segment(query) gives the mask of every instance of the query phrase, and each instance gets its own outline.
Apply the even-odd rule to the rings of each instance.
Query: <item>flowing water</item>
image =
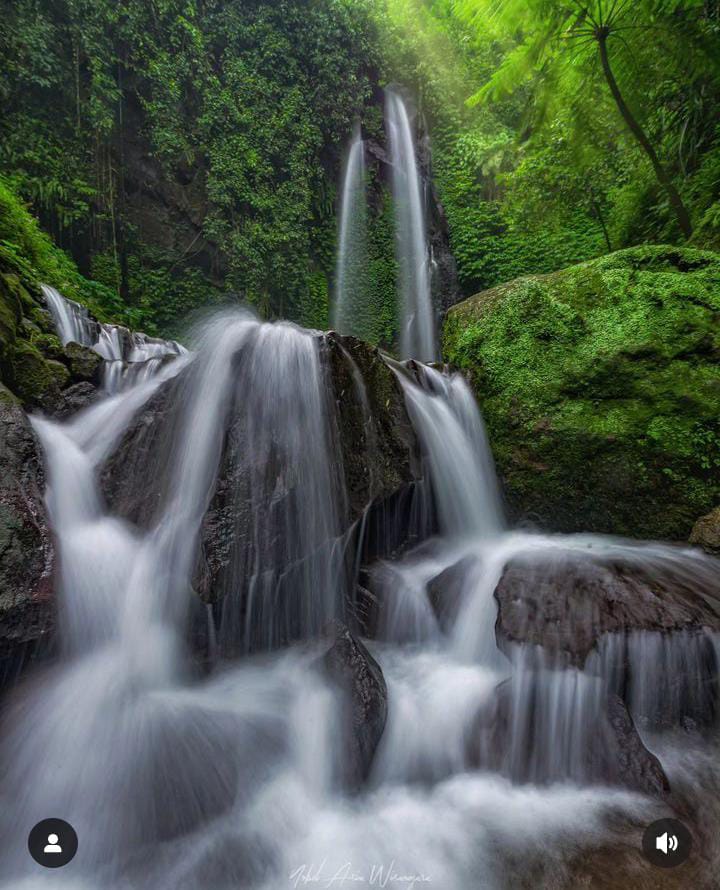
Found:
[[[151,379],[162,363],[168,357],[185,353],[184,347],[175,342],[149,337],[145,334],[132,332],[122,326],[99,323],[91,318],[86,307],[66,298],[53,287],[42,285],[43,294],[56,326],[62,345],[74,342],[94,350],[105,360],[102,367],[103,387],[108,393],[116,393]]]
[[[717,563],[691,550],[587,536],[544,536],[508,530],[480,414],[462,378],[416,364],[396,366],[437,504],[439,535],[407,555],[374,566],[376,589],[384,591],[378,639],[370,644],[388,683],[388,719],[366,787],[356,795],[343,791],[337,692],[315,667],[325,647],[316,637],[328,619],[344,618],[350,580],[340,538],[346,506],[331,422],[334,410],[317,335],[285,323],[265,324],[239,310],[214,317],[195,337],[192,350],[62,423],[33,419],[48,464],[47,505],[58,546],[59,656],[10,697],[0,739],[0,887],[4,890],[215,890],[366,885],[454,890],[575,887],[577,856],[615,846],[633,850],[645,824],[668,810],[659,800],[602,783],[583,758],[597,727],[601,687],[630,684],[631,709],[661,736],[647,738],[681,788],[693,788],[718,772],[705,746],[691,764],[679,753],[694,735],[677,742],[661,731],[663,720],[692,719],[706,707],[708,671],[717,672],[718,640],[712,635],[608,634],[584,665],[557,664],[530,646],[497,648],[495,588],[505,566],[517,557],[575,562],[588,556],[624,561],[692,583],[717,570]],[[174,409],[156,480],[141,481],[157,493],[152,521],[139,527],[109,512],[98,482],[101,467],[135,417],[164,392],[172,392]],[[228,494],[221,507],[233,517],[223,603],[214,648],[250,652],[204,676],[192,667],[184,637],[202,528],[218,487]],[[32,825],[51,815],[72,822],[81,840],[72,865],[46,874],[27,858],[23,841]],[[493,712],[504,684],[508,732],[500,753],[487,741],[482,715]],[[457,579],[453,608],[446,614],[433,603],[433,581],[449,570]]]
[[[341,192],[335,289],[332,319],[332,326],[342,334],[369,339],[371,332],[368,327],[371,322],[371,308],[368,304],[367,255],[367,214],[365,145],[358,125],[351,143],[345,163]]]
[[[388,90],[386,96],[386,124],[389,141],[394,205],[396,218],[396,242],[399,271],[400,319],[400,353],[403,358],[429,362],[438,359],[436,323],[431,294],[430,258],[428,246],[422,187],[408,108],[402,96],[396,90]]]

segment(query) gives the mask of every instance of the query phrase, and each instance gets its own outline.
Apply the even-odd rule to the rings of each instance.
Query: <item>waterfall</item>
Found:
[[[229,473],[238,481],[226,507],[238,517],[237,536],[232,543],[228,569],[221,580],[222,612],[219,643],[224,651],[238,649],[271,648],[286,641],[316,635],[330,619],[343,617],[347,592],[340,521],[345,510],[344,492],[333,447],[331,425],[332,401],[320,356],[320,337],[286,322],[273,325],[256,324],[251,343],[241,356],[235,382],[238,397],[233,411],[228,444]],[[250,515],[253,523],[248,527],[241,517]]]
[[[56,540],[59,655],[50,667],[16,690],[4,708],[0,752],[0,889],[50,887],[155,890],[284,890],[309,883],[504,889],[510,885],[577,887],[578,862],[621,844],[668,808],[646,794],[621,789],[612,771],[617,726],[634,732],[619,696],[624,696],[648,746],[670,765],[685,750],[705,752],[709,791],[696,802],[711,805],[718,766],[701,735],[690,730],[678,744],[649,735],[666,724],[695,723],[717,704],[718,636],[698,627],[681,632],[608,632],[578,660],[528,642],[500,640],[497,584],[514,562],[581,570],[588,564],[629,566],[654,581],[669,577],[692,598],[717,574],[717,562],[687,548],[622,541],[595,535],[548,535],[508,529],[480,411],[460,374],[373,354],[371,369],[352,365],[337,393],[330,385],[327,353],[336,338],[236,310],[218,313],[192,334],[193,351],[151,366],[67,421],[31,419],[46,457],[46,506]],[[324,672],[328,643],[317,640],[328,620],[348,620],[352,572],[360,554],[346,552],[347,496],[335,428],[342,398],[356,387],[361,424],[371,421],[377,392],[366,384],[386,360],[402,388],[437,513],[437,535],[364,569],[383,610],[379,639],[367,642],[387,684],[387,721],[365,786],[350,792],[342,785],[340,693]],[[52,814],[70,821],[81,839],[77,856],[61,880],[44,881],[17,837]],[[128,461],[129,481],[153,506],[136,524],[112,512],[100,483],[112,453]],[[207,673],[192,661],[185,636],[202,578],[212,578],[200,616],[218,658],[244,653]],[[203,531],[212,525],[220,570],[204,561]],[[82,338],[84,321],[58,302],[58,328],[67,323]],[[523,628],[533,631],[546,619],[555,633],[559,620],[527,609]],[[705,788],[700,773],[685,775],[678,766],[681,799],[687,788]],[[121,329],[105,331],[109,354],[124,339]],[[573,630],[596,630],[591,607]],[[87,316],[87,340],[97,345],[102,337]]]
[[[459,373],[448,375],[429,367],[421,367],[417,379],[401,373],[399,378],[404,388],[412,419],[426,452],[443,534],[457,538],[467,537],[484,539],[499,535],[505,525],[492,455],[482,419],[467,384]]]
[[[332,323],[335,329],[343,334],[361,337],[366,336],[370,325],[367,284],[367,216],[365,146],[358,124],[346,158],[341,192],[334,306],[332,316]]]
[[[63,346],[73,342],[94,350],[105,360],[102,367],[102,377],[103,389],[109,393],[116,393],[151,379],[166,357],[182,355],[187,351],[177,342],[153,338],[141,333],[130,332],[127,328],[98,322],[92,319],[86,307],[65,297],[53,287],[42,284],[41,288]]]
[[[392,181],[396,220],[396,240],[399,269],[400,319],[400,353],[402,358],[412,358],[428,362],[436,360],[438,356],[435,313],[432,305],[429,256],[421,182],[407,106],[399,92],[388,90],[386,96],[386,117],[392,168]]]

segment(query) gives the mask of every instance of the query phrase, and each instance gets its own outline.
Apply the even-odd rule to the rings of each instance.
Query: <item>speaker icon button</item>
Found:
[[[675,819],[668,818],[658,820],[650,824],[644,832],[642,844],[644,854],[646,858],[652,865],[663,868],[672,868],[680,865],[688,859],[692,846],[692,837],[689,831],[683,823]]]

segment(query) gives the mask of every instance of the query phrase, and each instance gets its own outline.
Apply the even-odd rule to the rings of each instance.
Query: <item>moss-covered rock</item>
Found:
[[[68,367],[74,382],[99,382],[100,368],[103,360],[99,354],[93,350],[77,343],[71,342],[64,347],[63,358]]]
[[[693,527],[689,540],[693,544],[702,548],[708,552],[720,555],[720,507],[716,507],[713,511],[697,520]]]
[[[16,339],[18,326],[22,318],[22,307],[16,290],[12,285],[12,279],[10,275],[0,274],[0,362],[5,361]]]
[[[445,358],[468,373],[482,406],[513,518],[533,520],[545,527],[565,531],[582,529],[646,537],[686,539],[695,520],[720,500],[720,256],[714,253],[662,246],[648,246],[626,250],[549,275],[523,278],[472,297],[450,310],[445,329]]]
[[[20,341],[14,349],[11,358],[11,384],[14,392],[26,406],[48,408],[59,401],[61,386],[68,382],[70,374],[65,366],[53,360],[47,360],[38,349],[26,341]]]

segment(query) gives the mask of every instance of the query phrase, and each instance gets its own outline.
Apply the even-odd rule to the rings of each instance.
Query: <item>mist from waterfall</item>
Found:
[[[333,328],[342,334],[360,337],[367,336],[370,308],[368,304],[367,197],[366,193],[367,183],[365,156],[365,143],[358,123],[355,130],[345,161],[341,190],[337,256],[336,265],[335,294],[331,321]]]
[[[408,107],[400,93],[389,88],[386,93],[386,124],[389,142],[396,227],[396,250],[399,269],[398,291],[399,295],[400,341],[400,357],[430,362],[438,359],[436,320],[431,293],[430,261],[422,187]]]

